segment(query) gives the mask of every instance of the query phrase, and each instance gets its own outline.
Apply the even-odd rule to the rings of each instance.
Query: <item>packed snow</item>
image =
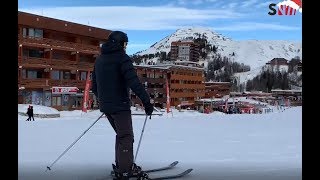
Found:
[[[276,111],[266,114],[225,114],[218,112],[204,114],[194,111],[187,111],[179,112],[175,110],[168,114],[164,112],[163,116],[154,116],[147,121],[136,164],[141,165],[144,170],[165,165],[177,160],[180,162],[175,169],[165,172],[153,173],[154,176],[179,172],[187,168],[193,168],[191,174],[181,179],[230,180],[284,180],[288,179],[293,180],[302,179],[302,107],[292,107],[282,111]],[[20,180],[31,180],[44,179],[49,180],[58,179],[79,180],[110,179],[111,163],[114,163],[114,147],[115,133],[105,117],[98,121],[76,144],[57,161],[52,165],[55,160],[101,115],[99,110],[84,112],[78,111],[60,111],[60,118],[35,118],[35,121],[25,121],[26,117],[18,114],[18,175]],[[135,137],[134,150],[136,150],[145,118],[145,115],[133,115],[133,122]],[[43,113],[51,113],[51,108],[41,107]],[[35,111],[40,111],[40,106],[34,106]],[[50,171],[46,171],[48,165],[52,167]]]

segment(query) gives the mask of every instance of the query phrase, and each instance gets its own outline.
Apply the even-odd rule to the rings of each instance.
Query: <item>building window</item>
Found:
[[[155,78],[154,75],[154,73],[152,72],[149,73],[149,78]]]
[[[44,52],[40,50],[36,50],[30,49],[28,55],[29,53],[29,57],[33,57],[42,58],[44,57]]]
[[[23,28],[23,37],[26,37],[27,35],[27,29],[25,28]]]
[[[43,38],[43,30],[41,29],[30,28],[26,29],[28,28],[23,28],[23,35],[25,38],[27,34],[29,37]]]
[[[64,59],[64,58],[63,54],[57,53],[53,53],[52,55],[52,59]]]
[[[38,72],[33,70],[28,70],[27,73],[27,78],[30,79],[36,79],[40,76]]]
[[[29,57],[29,50],[25,49],[23,49],[23,57]]]
[[[68,72],[64,72],[63,75],[63,79],[71,79],[71,73],[67,71]]]
[[[34,29],[34,37],[39,38],[43,38],[43,30],[41,29]]]
[[[80,75],[80,80],[86,80],[87,72],[81,72]]]
[[[29,28],[28,31],[28,36],[30,37],[34,37],[34,29],[33,28]]]
[[[52,106],[61,106],[61,96],[53,96],[52,99]]]
[[[60,78],[60,72],[58,71],[51,71],[51,79],[55,80],[59,80]]]
[[[23,69],[22,72],[22,78],[26,78],[26,69]]]

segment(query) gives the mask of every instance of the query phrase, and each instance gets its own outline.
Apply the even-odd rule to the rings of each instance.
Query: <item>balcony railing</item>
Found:
[[[77,69],[80,70],[84,70],[85,71],[89,70],[92,71],[94,66],[94,63],[84,62],[79,62],[77,65]]]
[[[188,76],[184,75],[172,74],[171,76],[171,80],[182,80],[197,81],[204,81],[204,77],[200,76]]]
[[[205,95],[205,93],[203,92],[199,93],[201,92],[198,93],[192,92],[170,92],[170,98],[175,98],[190,97],[197,97],[201,98],[199,97],[204,97]]]
[[[40,79],[24,79],[22,78],[18,80],[18,83],[19,87],[32,88],[49,88],[53,86],[64,86],[73,87],[84,88],[85,86],[85,80],[55,80],[42,78]]]
[[[155,92],[165,94],[166,93],[166,89],[162,88],[148,88],[147,91],[149,93],[154,94]]]
[[[172,83],[171,85],[170,83],[170,88],[173,89],[205,89],[205,88],[204,84],[176,84]]]
[[[158,83],[165,84],[165,79],[163,78],[153,78],[139,77],[139,78],[141,82],[142,83],[146,82],[151,83]]]
[[[92,71],[94,66],[94,63],[84,62],[79,62],[68,60],[53,59],[41,58],[27,57],[23,57],[19,56],[18,59],[18,64],[19,66],[28,67],[41,67],[45,68],[62,69],[73,70]]]
[[[51,67],[55,69],[69,69],[71,70],[76,69],[76,65],[77,63],[76,61],[66,60],[55,59],[51,59],[51,61],[49,61],[50,67]]]
[[[50,85],[53,86],[70,86],[74,87],[83,88],[85,87],[85,82],[87,81],[83,80],[50,80]]]
[[[45,38],[29,37],[24,37],[20,35],[18,37],[18,43],[26,45],[32,45],[43,46],[47,48],[63,49],[64,50],[76,51],[94,54],[99,54],[100,50],[99,51],[100,47],[98,46],[90,45],[72,42],[69,42],[57,40]]]
[[[19,79],[18,83],[19,87],[32,88],[44,88],[49,87],[49,79],[42,78],[40,79]]]
[[[162,98],[151,98],[153,99],[155,103],[166,103],[166,97]]]
[[[20,55],[18,58],[18,64],[19,66],[30,67],[43,67],[45,68],[49,66],[50,65],[49,63],[49,59],[40,58],[28,57],[23,57],[23,59]]]

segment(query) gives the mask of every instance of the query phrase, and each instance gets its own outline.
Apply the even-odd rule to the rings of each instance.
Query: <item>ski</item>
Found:
[[[175,161],[170,164],[166,166],[160,168],[150,169],[143,172],[148,173],[154,172],[166,170],[170,169],[176,166],[179,162],[177,161]]]
[[[174,167],[179,163],[179,161],[175,161],[170,164],[166,166],[158,168],[150,169],[142,172],[149,173],[161,171],[172,169]],[[114,171],[111,171],[111,176],[114,176]],[[116,168],[114,164],[112,165],[113,167],[114,170]]]
[[[162,176],[158,177],[148,177],[148,180],[156,180],[171,179],[180,178],[190,173],[193,169],[188,169],[186,170],[181,173],[173,175]]]

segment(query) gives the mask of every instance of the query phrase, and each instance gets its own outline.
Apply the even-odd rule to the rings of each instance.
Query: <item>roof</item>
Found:
[[[79,35],[105,40],[111,32],[111,30],[104,29],[96,27],[84,25],[67,21],[52,18],[33,14],[20,11],[18,11],[18,25],[30,26],[31,27],[44,29],[53,30],[57,31],[62,32]]]
[[[302,92],[302,90],[289,90],[275,89],[270,90],[273,92]]]
[[[171,65],[167,65],[163,64],[165,65],[133,65],[136,67],[154,68],[161,69],[165,69],[167,70],[176,68],[185,69],[201,70],[202,72],[204,69],[205,68],[196,67],[181,65],[175,65],[169,64]]]

